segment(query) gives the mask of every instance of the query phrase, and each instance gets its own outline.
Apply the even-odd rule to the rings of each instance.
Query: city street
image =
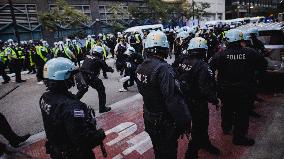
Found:
[[[127,158],[125,159],[139,158],[144,159],[153,158],[153,153],[151,141],[148,135],[144,130],[142,111],[142,107],[143,103],[141,95],[138,94],[136,86],[131,88],[130,91],[121,93],[117,91],[121,86],[119,73],[116,72],[112,74],[108,74],[110,79],[102,79],[106,87],[107,99],[107,105],[112,106],[112,111],[108,113],[100,114],[96,111],[99,128],[100,126],[106,131],[107,137],[104,143],[108,152],[108,158],[118,159]],[[249,132],[249,136],[256,138],[256,145],[252,147],[241,147],[232,145],[231,140],[231,136],[222,134],[220,126],[220,112],[216,111],[214,107],[210,107],[210,122],[209,133],[212,142],[221,149],[222,153],[220,157],[213,156],[204,151],[200,151],[199,155],[201,159],[216,158],[220,158],[225,159],[229,158],[256,159],[264,159],[268,158],[279,159],[283,159],[284,145],[283,139],[284,127],[284,94],[267,94],[261,96],[265,101],[261,103],[256,103],[256,111],[263,115],[260,119],[252,118]],[[24,74],[22,79],[27,79],[26,83],[17,84],[13,82],[5,85],[0,85],[1,90],[0,111],[4,113],[14,130],[21,135],[28,133],[34,134],[19,150],[20,150],[36,158],[44,159],[46,158],[44,145],[45,137],[38,101],[45,89],[45,85],[37,85],[35,75],[30,75]],[[96,91],[91,88],[81,100],[98,111],[98,99]],[[183,158],[187,145],[188,139],[184,138],[179,140],[179,158]],[[103,158],[99,148],[94,149],[97,158]],[[107,63],[113,66],[113,61],[111,58]],[[77,92],[74,87],[71,92]],[[2,137],[1,141],[7,142]],[[5,92],[9,94],[4,97]]]

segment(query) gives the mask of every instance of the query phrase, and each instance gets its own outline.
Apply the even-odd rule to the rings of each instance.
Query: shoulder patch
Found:
[[[77,118],[84,118],[85,116],[84,111],[82,110],[76,110],[75,108],[74,113],[74,117]]]

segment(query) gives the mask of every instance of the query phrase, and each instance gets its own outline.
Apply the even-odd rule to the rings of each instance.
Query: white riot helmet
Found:
[[[47,41],[42,41],[43,46],[45,47],[49,47],[49,43],[48,45]]]
[[[189,37],[189,33],[187,31],[183,31],[177,34],[177,38],[181,38],[179,39],[184,40]]]
[[[90,50],[90,55],[99,57],[100,59],[102,57],[103,53],[103,48],[100,46],[96,46]]]
[[[71,45],[71,39],[66,39],[66,45]]]
[[[91,40],[92,39],[91,35],[88,35],[87,38],[87,40]]]
[[[74,38],[74,40],[72,40],[72,44],[75,45],[77,44],[77,42]]]
[[[145,42],[145,50],[147,55],[156,55],[163,56],[164,59],[168,54],[169,45],[166,34],[160,31],[153,31],[148,34],[148,35]]]
[[[12,39],[8,39],[7,42],[9,46],[10,46],[14,45],[14,41]]]
[[[136,52],[134,48],[132,47],[128,47],[124,54],[128,55],[128,56]]]
[[[58,42],[54,42],[54,47],[57,48],[58,48]]]
[[[62,52],[64,49],[64,42],[63,41],[59,41],[58,43],[58,47]]]

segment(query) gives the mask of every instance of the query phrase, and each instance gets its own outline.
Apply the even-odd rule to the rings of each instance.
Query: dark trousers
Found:
[[[17,141],[19,137],[12,129],[5,117],[1,112],[0,114],[0,134],[4,136],[10,143],[13,142]]]
[[[222,94],[223,94],[221,98],[223,105],[221,109],[221,116],[222,120],[221,124],[223,131],[227,131],[231,130],[234,125],[233,134],[235,139],[236,137],[236,139],[245,137],[248,131],[249,125],[249,112],[251,109],[251,103],[253,96],[254,95],[247,95],[250,94],[249,91],[241,91],[242,93],[237,92],[233,92],[229,90],[222,92]]]
[[[21,77],[22,62],[22,60],[18,59],[12,59],[10,63],[12,70],[15,74],[16,82],[20,82],[22,80]]]
[[[208,134],[209,116],[209,112],[208,105],[207,101],[197,101],[195,102],[190,102],[190,109],[192,117],[192,129],[191,133],[192,143],[193,145],[199,148],[208,144],[210,144],[210,142]]]
[[[5,70],[5,66],[0,60],[0,76],[2,76],[4,81],[5,81],[5,82],[10,80],[10,77],[6,74]]]
[[[87,85],[92,87],[93,88],[97,90],[99,99],[99,109],[102,110],[105,108],[106,102],[106,97],[105,88],[103,83],[102,80],[95,76],[91,74],[86,73],[82,73],[84,79]],[[88,90],[88,88],[86,88],[84,89],[78,90],[76,97],[79,99],[81,99]]]
[[[36,73],[37,80],[38,82],[43,80],[43,72],[44,64],[38,64],[37,66],[36,64],[37,70],[37,75]]]
[[[197,158],[198,156],[198,152],[200,148],[204,148],[211,143],[209,139],[208,131],[209,119],[209,112],[208,105],[207,101],[187,101],[188,105],[190,105],[190,109],[192,117],[191,139],[188,144],[188,148],[186,154],[186,158]]]
[[[175,127],[174,128],[173,124],[165,124],[157,123],[154,121],[148,120],[144,118],[145,130],[149,135],[150,137],[152,142],[155,155],[155,159],[176,159],[177,157],[178,141],[178,134]]]
[[[127,68],[125,71],[125,76],[130,76],[130,79],[124,82],[123,84],[123,88],[126,89],[129,87],[133,86],[134,84],[135,81],[136,83],[137,77],[136,79],[135,72],[137,67],[133,67],[131,68]]]

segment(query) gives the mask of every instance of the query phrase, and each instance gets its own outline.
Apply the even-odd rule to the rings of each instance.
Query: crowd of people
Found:
[[[190,134],[191,138],[188,144],[188,149],[185,155],[187,159],[198,159],[198,150],[203,149],[215,155],[219,155],[221,151],[210,141],[208,132],[209,116],[208,102],[215,106],[218,111],[222,102],[221,113],[222,120],[221,125],[224,134],[233,134],[232,143],[236,145],[251,146],[255,143],[254,139],[247,137],[250,115],[260,116],[253,111],[257,93],[257,83],[261,74],[265,72],[267,63],[264,57],[264,46],[257,38],[258,30],[253,28],[245,32],[236,29],[220,28],[185,27],[181,29],[145,30],[142,36],[139,32],[110,34],[94,36],[88,35],[85,40],[76,39],[55,42],[52,49],[46,41],[34,42],[22,42],[18,44],[12,40],[2,43],[1,64],[1,74],[6,84],[10,81],[4,70],[6,66],[16,73],[16,82],[25,82],[21,78],[20,73],[22,69],[28,69],[30,74],[36,72],[39,85],[44,80],[48,90],[40,99],[40,105],[43,117],[44,125],[47,135],[49,153],[52,158],[80,158],[89,159],[94,158],[92,148],[99,145],[105,137],[103,130],[97,131],[90,123],[87,106],[80,101],[90,86],[98,91],[100,113],[107,112],[112,109],[105,106],[106,100],[105,88],[99,76],[102,69],[104,78],[108,78],[106,73],[115,71],[105,63],[107,58],[116,58],[116,69],[124,79],[123,88],[118,90],[125,93],[136,81],[139,93],[143,96],[144,105],[143,107],[145,130],[151,137],[156,159],[173,159],[177,157],[178,146],[177,141],[182,134]],[[79,92],[74,96],[67,90],[76,84]],[[175,58],[173,65],[168,64],[165,58],[173,58],[173,54]]]

